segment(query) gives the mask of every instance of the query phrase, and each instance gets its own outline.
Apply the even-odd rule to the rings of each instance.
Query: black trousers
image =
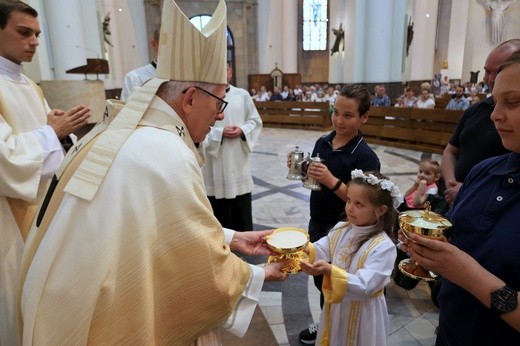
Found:
[[[246,193],[248,194],[240,195],[233,199],[217,199],[212,196],[208,196],[210,202],[212,206],[214,214],[221,224],[224,227],[238,231],[253,231],[252,214],[252,202],[251,193]]]

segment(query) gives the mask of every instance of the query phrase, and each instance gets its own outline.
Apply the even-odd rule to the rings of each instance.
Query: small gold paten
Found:
[[[267,244],[271,251],[278,253],[280,255],[270,256],[267,263],[283,261],[287,261],[287,264],[282,267],[282,272],[291,274],[298,273],[301,269],[299,263],[301,260],[308,261],[308,255],[303,251],[308,244],[309,240],[309,236],[307,232],[302,229],[291,227],[286,227],[277,229],[267,237]]]

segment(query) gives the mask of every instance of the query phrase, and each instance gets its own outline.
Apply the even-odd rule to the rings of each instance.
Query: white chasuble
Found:
[[[21,294],[21,308],[23,319],[23,345],[56,345],[114,344],[123,345],[189,345],[225,321],[249,289],[259,294],[264,275],[251,275],[251,267],[232,253],[224,241],[224,234],[221,226],[213,215],[204,187],[197,150],[180,118],[161,100],[155,97],[139,128],[132,132],[118,152],[95,195],[87,200],[57,189],[54,193],[64,195],[41,240],[28,238],[23,260],[30,259]],[[35,236],[39,230],[34,228],[29,235]]]
[[[43,197],[49,181],[41,179],[41,174],[44,157],[43,149],[34,131],[47,123],[49,108],[37,86],[27,80],[22,75],[22,81],[15,81],[2,75],[0,70],[0,216],[1,220],[0,237],[0,345],[17,345],[18,337],[16,300],[21,257],[23,250],[23,240],[19,226],[13,214],[11,206],[15,205],[21,215],[26,215],[26,225],[31,224],[32,216]]]
[[[311,254],[311,260],[314,255],[314,261],[321,259],[332,263],[333,267],[331,275],[324,275],[322,287],[326,303],[321,313],[316,345],[335,345],[383,346],[388,344],[389,322],[386,302],[383,292],[385,286],[389,283],[396,256],[396,246],[386,234],[380,233],[365,242],[358,251],[353,254],[352,244],[353,240],[373,231],[375,226],[359,227],[341,221],[331,231],[328,235],[315,242]]]

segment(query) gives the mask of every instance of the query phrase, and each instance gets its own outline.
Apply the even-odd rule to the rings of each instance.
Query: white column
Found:
[[[365,48],[365,75],[364,82],[387,82],[391,81],[390,75],[391,67],[391,55],[390,55],[392,43],[392,13],[394,5],[394,0],[367,0],[367,13],[365,30],[369,39]]]
[[[264,74],[269,73],[277,66],[281,69],[283,61],[283,46],[285,43],[282,39],[282,22],[285,20],[282,14],[283,12],[283,6],[282,1],[272,0],[261,0],[258,5],[258,14],[259,66],[259,73]]]
[[[410,74],[410,80],[430,80],[433,76],[433,59],[435,51],[435,40],[438,5],[438,0],[416,0],[413,18],[414,24],[414,32],[413,41],[410,48],[410,58],[412,62]],[[458,14],[455,19],[460,20],[460,16]],[[454,3],[460,1],[452,1]]]
[[[402,0],[394,0],[394,5],[392,13],[392,26],[390,58],[390,71],[389,81],[394,82],[403,81],[402,77],[405,71],[406,59],[406,36],[405,38],[406,30],[405,14],[406,12],[406,1]]]
[[[297,49],[298,37],[297,33],[298,19],[298,0],[285,0],[281,2],[283,5],[282,32],[281,30],[283,56],[280,68],[284,73],[297,73],[298,62],[297,57],[298,53]]]
[[[335,36],[331,33],[333,28],[337,29],[343,23],[343,30],[345,31],[347,20],[344,16],[345,9],[345,2],[340,0],[330,0],[329,3],[329,40],[329,52],[335,41]],[[345,59],[345,52],[347,49],[346,40],[346,36],[344,36],[344,50],[336,53],[332,57],[329,53],[329,76],[328,80],[330,84],[344,83],[344,77],[343,66]]]
[[[450,79],[460,79],[462,76],[462,69],[464,57],[464,48],[466,44],[466,30],[468,23],[468,16],[469,0],[460,0],[456,1],[452,1],[452,8],[450,24],[450,28],[448,50],[448,75]],[[477,27],[473,27],[468,30],[478,30]],[[486,41],[483,37],[482,42]]]
[[[42,80],[55,80],[53,65],[52,52],[50,46],[50,39],[47,22],[43,5],[41,0],[29,0],[26,2],[38,12],[38,20],[42,33],[39,39],[39,44],[32,62],[23,64],[24,68],[24,73],[37,83],[38,83]]]
[[[345,55],[343,69],[343,81],[350,83],[358,83],[363,82],[365,65],[364,60],[366,37],[365,28],[366,8],[366,4],[365,0],[354,0],[346,3],[343,15],[345,19],[344,27],[345,35]]]
[[[126,0],[98,0],[99,15],[102,21],[107,13],[110,13],[110,19],[111,41],[113,47],[103,42],[103,36],[101,36],[104,54],[103,58],[109,60],[110,73],[105,83],[105,88],[110,89],[121,88],[123,83],[124,76],[131,70],[149,63],[149,42],[152,37],[147,37],[146,20],[144,1]]]
[[[83,8],[78,0],[45,0],[44,5],[50,38],[55,76],[57,80],[78,79],[84,79],[84,75],[66,74],[65,71],[86,64],[86,58],[96,58],[99,53],[92,48],[88,46],[84,29],[83,20],[85,17],[82,12]],[[95,6],[94,2],[91,6]]]

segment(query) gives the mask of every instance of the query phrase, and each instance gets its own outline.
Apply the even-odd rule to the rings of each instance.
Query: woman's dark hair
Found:
[[[347,84],[341,88],[339,95],[350,99],[354,99],[359,101],[358,111],[361,116],[368,112],[370,108],[370,104],[371,98],[370,94],[368,90],[364,85],[360,84]]]
[[[0,0],[0,29],[4,29],[6,26],[10,15],[13,11],[26,13],[34,17],[38,17],[38,12],[33,8],[24,2],[19,0]]]

